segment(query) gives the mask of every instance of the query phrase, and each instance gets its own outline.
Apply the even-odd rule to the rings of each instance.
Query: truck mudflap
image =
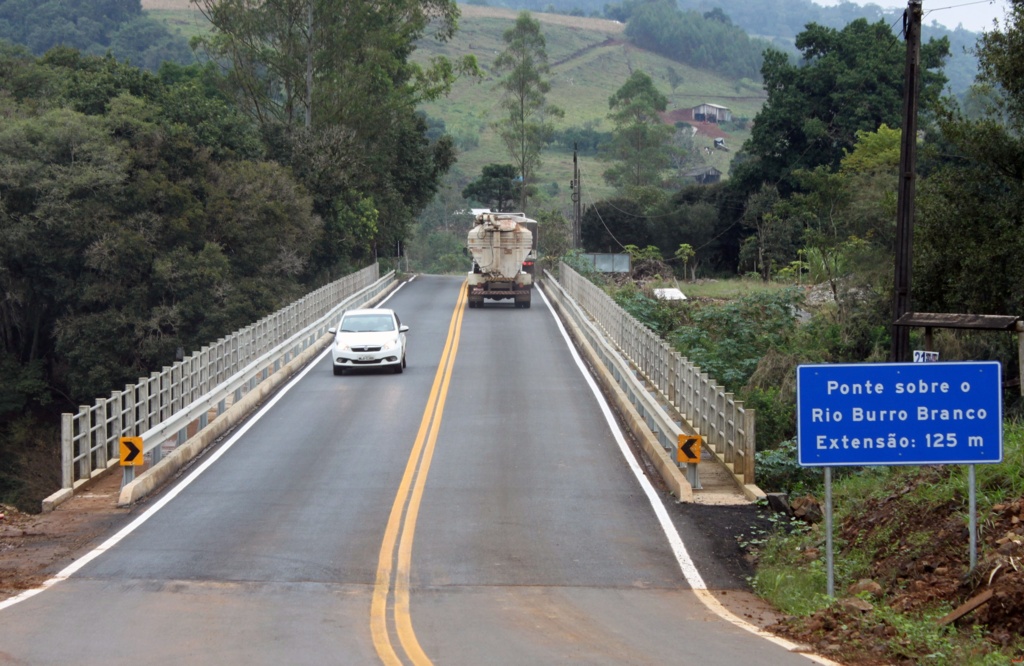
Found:
[[[528,286],[515,285],[510,288],[493,288],[493,282],[490,289],[485,285],[469,285],[467,295],[468,308],[483,308],[485,298],[496,300],[513,300],[516,308],[529,308],[532,300],[532,285]]]
[[[530,286],[512,289],[504,288],[493,288],[489,289],[482,285],[470,286],[468,291],[469,295],[486,297],[491,298],[499,298],[528,295],[532,293]]]

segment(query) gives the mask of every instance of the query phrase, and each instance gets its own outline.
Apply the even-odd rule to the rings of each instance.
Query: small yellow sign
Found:
[[[702,436],[698,435],[688,435],[682,434],[678,436],[677,449],[677,461],[681,463],[699,463],[701,455]]]
[[[141,437],[120,437],[120,466],[138,466],[144,464],[143,445],[143,441]]]

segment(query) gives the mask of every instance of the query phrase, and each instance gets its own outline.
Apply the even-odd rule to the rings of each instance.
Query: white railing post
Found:
[[[641,324],[615,303],[611,297],[562,262],[559,267],[559,281],[566,293],[578,303],[622,354],[650,384],[660,391],[716,452],[720,452],[726,462],[732,464],[734,474],[745,484],[753,484],[755,443],[754,430],[754,410],[746,409],[704,372],[676,351],[652,331]]]
[[[257,361],[285,345],[281,355],[266,359],[238,388],[211,397],[208,408],[191,418],[204,427],[211,409],[221,415],[228,406],[227,396],[234,392],[236,401],[242,396],[244,386],[252,387],[282,365],[281,358],[290,360],[321,337],[326,325],[307,334],[303,331],[331,313],[343,301],[367,289],[367,298],[372,298],[394,282],[394,274],[390,272],[382,282],[378,265],[373,265],[323,286],[293,303],[167,367],[124,387],[124,392],[113,392],[109,399],[97,399],[95,406],[80,406],[78,412],[61,415],[61,481],[63,489],[70,489],[105,468],[110,459],[119,455],[119,438],[125,434],[140,435],[157,428],[190,408]],[[161,441],[150,445],[154,462],[159,459]],[[178,432],[187,432],[184,425]]]

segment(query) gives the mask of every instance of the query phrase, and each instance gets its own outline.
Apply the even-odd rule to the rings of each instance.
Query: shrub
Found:
[[[767,492],[785,492],[791,495],[799,495],[813,493],[823,485],[822,468],[801,467],[798,462],[796,439],[790,439],[779,444],[776,448],[755,452],[755,466],[758,486]],[[760,426],[760,413],[757,419]]]
[[[691,310],[689,325],[679,327],[671,336],[670,340],[677,350],[722,385],[737,388],[745,385],[754,373],[762,356],[772,349],[787,349],[796,326],[795,309],[803,297],[798,288],[772,292],[757,292],[723,305],[707,305]]]
[[[795,436],[795,404],[792,394],[788,398],[781,396],[781,389],[777,387],[769,388],[754,388],[743,392],[742,396],[745,409],[756,409],[756,450],[763,451],[778,448],[779,445]]]

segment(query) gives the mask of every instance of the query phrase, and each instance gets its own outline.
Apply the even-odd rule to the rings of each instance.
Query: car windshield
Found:
[[[394,320],[390,315],[382,314],[368,314],[364,315],[353,315],[344,317],[340,331],[344,332],[383,332],[395,330]]]

